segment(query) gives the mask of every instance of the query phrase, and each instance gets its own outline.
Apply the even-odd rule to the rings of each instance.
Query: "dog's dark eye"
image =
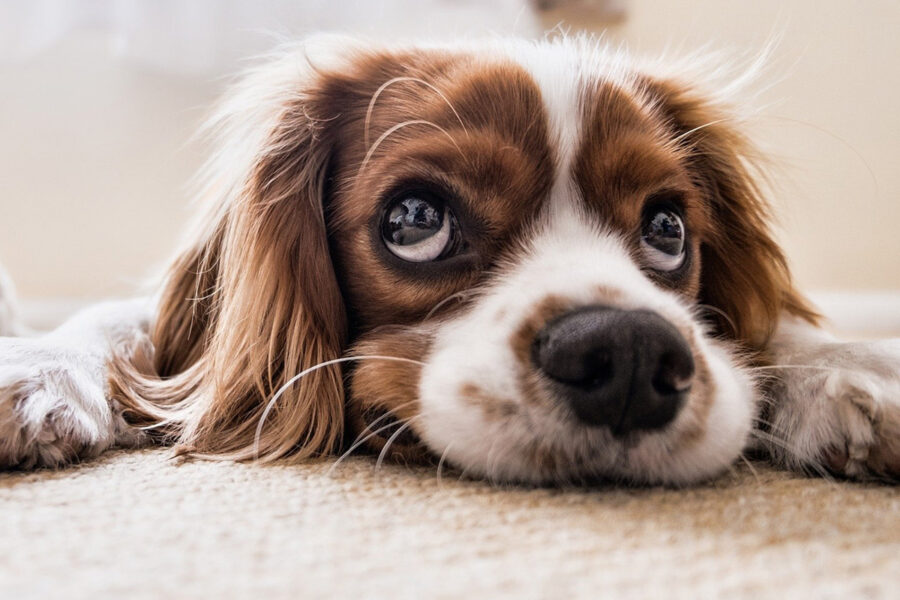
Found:
[[[423,193],[406,195],[396,199],[388,206],[382,225],[382,235],[386,245],[393,254],[407,261],[414,262],[426,262],[436,260],[449,254],[455,245],[458,227],[455,218],[444,202]]]
[[[642,228],[641,246],[645,259],[651,268],[661,271],[673,271],[680,267],[685,257],[685,228],[681,217],[676,210],[669,208],[656,208],[646,212]]]

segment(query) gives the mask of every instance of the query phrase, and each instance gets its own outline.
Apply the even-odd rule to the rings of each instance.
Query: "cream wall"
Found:
[[[141,276],[167,257],[187,217],[185,183],[200,161],[198,148],[187,141],[220,86],[197,78],[170,76],[119,63],[109,57],[98,35],[86,33],[24,64],[0,64],[0,260],[9,267],[24,297],[92,297],[129,293]],[[773,34],[781,34],[770,76],[781,81],[762,98],[773,104],[753,127],[783,166],[777,204],[786,244],[800,284],[813,289],[900,290],[900,112],[895,105],[900,93],[900,2],[745,1],[712,0],[674,1],[630,0],[628,20],[609,29],[608,36],[642,52],[654,53],[677,44],[689,49],[705,44],[744,50],[761,49]]]
[[[186,78],[168,76],[122,64],[110,57],[104,40],[97,34],[83,34],[24,64],[0,66],[0,261],[8,267],[23,297],[77,297],[90,298],[129,293],[152,266],[168,257],[186,218],[184,186],[200,162],[199,150],[187,142],[217,92],[214,85]]]

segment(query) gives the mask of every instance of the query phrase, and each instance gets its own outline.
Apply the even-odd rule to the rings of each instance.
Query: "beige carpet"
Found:
[[[707,486],[686,490],[646,489],[547,490],[499,489],[447,475],[438,481],[433,470],[386,466],[375,472],[373,459],[351,459],[329,476],[327,462],[290,468],[216,463],[174,464],[166,450],[121,452],[63,472],[0,474],[0,598],[513,598],[667,598],[900,597],[900,488],[805,479],[755,467],[756,474],[745,466]]]

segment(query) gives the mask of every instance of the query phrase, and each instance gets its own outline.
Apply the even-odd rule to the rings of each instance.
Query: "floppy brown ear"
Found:
[[[688,157],[700,185],[704,189],[712,222],[701,248],[701,280],[700,301],[721,311],[725,314],[712,314],[721,333],[732,336],[749,350],[763,350],[784,312],[815,323],[819,317],[793,286],[786,258],[769,230],[770,208],[760,189],[755,166],[758,157],[752,145],[736,126],[736,119],[726,108],[720,107],[692,88],[677,82],[654,81],[647,84],[648,91],[671,125],[675,138]]]
[[[322,362],[340,357],[345,343],[347,323],[341,295],[330,259],[323,212],[324,179],[333,142],[324,122],[313,121],[308,108],[317,86],[304,56],[286,57],[249,76],[225,106],[214,126],[219,130],[220,146],[211,164],[206,192],[214,199],[198,234],[170,269],[151,336],[152,354],[123,350],[112,362],[111,389],[134,423],[144,425],[192,454],[234,459],[303,457],[330,452],[340,443],[344,421],[344,399],[341,370],[336,364],[316,370],[287,386],[294,376]],[[260,425],[269,400],[285,386],[284,391]]]

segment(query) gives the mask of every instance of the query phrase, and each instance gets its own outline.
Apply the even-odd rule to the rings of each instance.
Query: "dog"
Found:
[[[758,154],[743,131],[736,90],[696,57],[674,63],[640,61],[590,38],[571,37],[538,42],[513,40],[379,47],[327,35],[287,48],[241,77],[210,122],[216,148],[205,170],[200,217],[154,298],[92,306],[44,337],[4,338],[0,344],[0,464],[8,468],[54,467],[95,456],[108,448],[170,443],[186,456],[243,461],[302,460],[365,448],[387,459],[444,463],[474,478],[539,485],[607,480],[644,484],[687,485],[714,477],[751,450],[787,469],[859,479],[900,477],[900,340],[843,344],[821,330],[819,314],[793,286],[784,255],[769,231],[769,211],[757,168]]]

